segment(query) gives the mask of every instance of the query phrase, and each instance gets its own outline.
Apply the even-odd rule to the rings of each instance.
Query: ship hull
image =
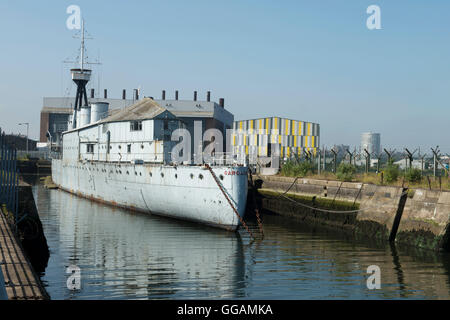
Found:
[[[71,193],[97,201],[128,209],[177,219],[186,220],[229,230],[236,230],[240,224],[240,220],[226,198],[230,200],[240,217],[244,218],[247,196],[247,168],[228,166],[213,167],[213,171],[220,185],[218,185],[212,174],[206,167],[198,166],[167,166],[141,165],[100,162],[73,162],[53,159],[52,164],[52,178],[55,184],[60,188]]]

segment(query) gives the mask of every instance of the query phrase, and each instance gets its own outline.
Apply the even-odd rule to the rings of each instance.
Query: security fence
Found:
[[[0,128],[0,205],[5,206],[8,211],[13,214],[15,218],[17,217],[18,207],[19,176],[17,165],[17,151],[14,147],[6,144],[5,134]]]

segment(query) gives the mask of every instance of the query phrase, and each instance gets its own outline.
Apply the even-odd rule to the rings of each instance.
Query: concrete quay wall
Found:
[[[450,192],[437,190],[413,189],[389,186],[380,186],[355,182],[345,182],[304,178],[297,178],[274,176],[260,176],[258,193],[262,196],[262,209],[277,214],[291,217],[308,222],[318,223],[345,231],[371,238],[396,242],[436,250],[450,250]],[[318,209],[310,209],[311,203]],[[307,199],[311,200],[308,205]]]

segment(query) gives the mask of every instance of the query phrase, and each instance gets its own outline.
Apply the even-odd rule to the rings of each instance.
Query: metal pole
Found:
[[[29,143],[29,123],[19,123],[19,125],[26,125],[27,127],[26,142],[26,151],[28,155],[29,149],[28,147]]]
[[[11,210],[14,216],[15,225],[17,231],[17,223],[16,225],[17,219],[16,203],[17,199],[17,184],[16,184],[18,176],[17,171],[17,162],[15,161],[17,157],[17,149],[13,149],[13,170],[12,175],[13,173],[12,193],[12,199]]]
[[[28,139],[29,135],[29,123],[27,123],[27,140],[26,151],[28,156],[29,148],[29,137]]]
[[[320,176],[321,172],[321,153],[319,148],[318,153],[318,173]]]
[[[11,182],[10,180],[11,176],[10,174],[11,160],[10,162],[11,154],[9,148],[7,148],[6,150],[7,152],[7,156],[6,154],[7,160],[7,166],[6,171],[7,175],[6,186],[7,190],[6,195],[6,204],[9,210],[10,206],[10,186]]]

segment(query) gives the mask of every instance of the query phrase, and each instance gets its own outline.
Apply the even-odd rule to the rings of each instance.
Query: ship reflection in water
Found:
[[[47,269],[41,277],[52,299],[219,299],[223,298],[266,299],[431,299],[450,299],[450,256],[446,254],[362,242],[320,229],[314,229],[286,219],[265,215],[264,220],[265,241],[249,245],[248,236],[241,230],[242,238],[237,234],[185,222],[141,214],[136,214],[86,200],[58,190],[48,190],[37,184],[33,189],[51,254]],[[81,268],[81,289],[77,291],[68,291],[66,267],[73,264]],[[371,265],[379,265],[381,272],[381,290],[369,290],[366,285],[367,269]]]
[[[129,212],[100,204],[56,190],[48,190],[38,186],[35,193],[41,218],[51,253],[49,264],[41,279],[46,282],[47,290],[53,299],[157,299],[181,296],[187,298],[232,298],[243,294],[244,272],[242,241],[237,234],[170,219]],[[68,290],[66,284],[69,274],[64,273],[69,265],[77,265],[81,270],[81,288],[78,292]]]

